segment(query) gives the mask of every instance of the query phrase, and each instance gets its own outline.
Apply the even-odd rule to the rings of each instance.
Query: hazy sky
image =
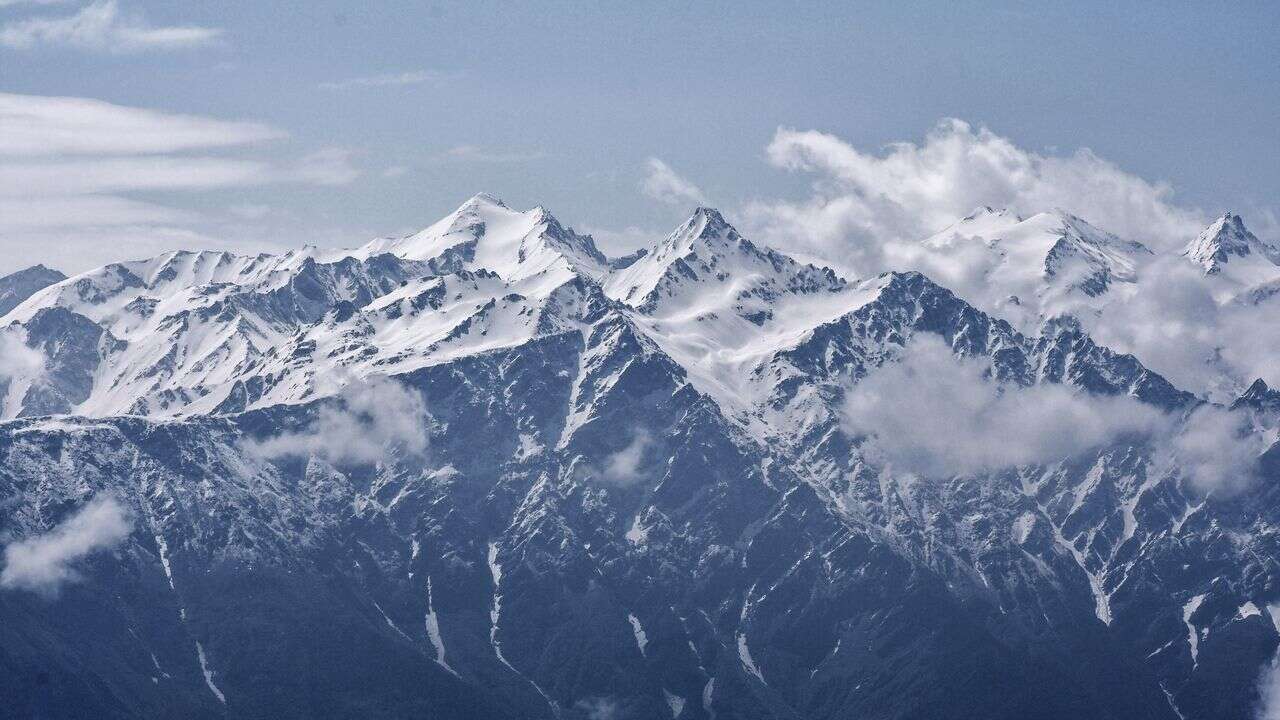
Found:
[[[699,201],[717,205],[735,222],[761,207],[804,200],[832,178],[828,165],[784,157],[777,130],[819,131],[868,156],[883,156],[890,142],[922,143],[943,118],[958,118],[1038,157],[1070,156],[1082,148],[1158,188],[1161,201],[1208,217],[1230,207],[1261,234],[1274,233],[1280,185],[1280,3],[1119,3],[1013,4],[993,3],[541,3],[518,6],[480,2],[208,2],[0,0],[0,143],[0,272],[41,260],[71,271],[117,257],[149,254],[169,245],[217,245],[251,249],[273,245],[362,243],[372,236],[405,233],[427,224],[483,189],[520,208],[541,204],[614,250],[669,232]],[[33,95],[102,101],[42,104]]]

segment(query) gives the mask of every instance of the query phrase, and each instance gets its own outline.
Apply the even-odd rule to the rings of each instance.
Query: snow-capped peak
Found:
[[[385,252],[407,260],[430,262],[444,272],[459,269],[494,271],[510,283],[548,272],[565,281],[578,274],[598,279],[607,267],[607,260],[597,248],[590,236],[580,235],[565,227],[542,206],[526,211],[513,210],[501,200],[486,192],[472,197],[448,215],[420,232],[405,237],[377,239],[350,254],[362,260]]]
[[[786,255],[756,245],[739,234],[715,208],[699,207],[679,228],[633,262],[616,270],[606,281],[606,292],[612,297],[651,313],[661,304],[683,307],[682,313],[697,307],[708,310],[702,302],[685,297],[691,287],[705,300],[711,289],[726,302],[742,310],[743,301],[755,296],[762,299],[786,292],[805,293],[821,289],[836,290],[845,284],[829,270],[800,263]]]
[[[1260,240],[1246,228],[1240,216],[1228,212],[1217,219],[1188,244],[1183,253],[1187,257],[1204,268],[1206,274],[1220,274],[1224,266],[1241,264],[1238,260],[1232,264],[1231,258],[1248,258],[1253,255],[1259,256],[1272,266],[1280,265],[1280,247]]]

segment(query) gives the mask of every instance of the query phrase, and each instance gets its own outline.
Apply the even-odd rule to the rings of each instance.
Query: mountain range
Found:
[[[1223,306],[1264,323],[1280,284],[1280,251],[1225,214],[1178,253],[1160,253],[1056,209],[1027,218],[984,207],[919,244],[931,256],[977,258],[978,273],[957,292],[915,270],[849,278],[746,239],[714,209],[701,208],[661,242],[616,259],[539,207],[522,213],[483,193],[421,232],[345,250],[305,248],[273,256],[179,251],[68,276],[38,266],[0,280],[0,536],[10,544],[0,585],[0,693],[20,717],[503,718],[1252,718],[1264,703],[1280,632],[1280,391],[1204,358],[1214,383],[1183,388],[1156,369],[1163,360],[1100,344],[1091,332],[1177,262]],[[991,448],[938,448],[938,438],[875,438],[849,416],[871,387],[888,387],[877,412],[945,413],[982,392],[960,436]],[[1009,455],[986,427],[1034,430],[1022,398],[1056,401],[1083,414],[1051,422],[1029,451]],[[1125,430],[1085,442],[1093,406],[1134,417]],[[929,342],[968,372],[937,371],[909,362]],[[927,471],[880,447],[934,453]],[[885,373],[901,366],[918,374],[885,385]]]

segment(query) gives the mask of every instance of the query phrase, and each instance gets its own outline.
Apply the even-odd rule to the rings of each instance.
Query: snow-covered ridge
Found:
[[[172,252],[144,260],[117,263],[52,284],[32,295],[0,320],[0,326],[28,329],[28,343],[53,361],[73,364],[74,373],[26,378],[0,410],[4,418],[36,413],[184,415],[230,412],[303,400],[336,391],[347,378],[404,372],[463,356],[518,345],[551,333],[580,331],[606,311],[625,316],[658,342],[689,359],[708,351],[719,355],[706,377],[710,386],[802,334],[805,329],[852,309],[862,296],[830,270],[803,264],[742,238],[716,211],[702,208],[666,240],[629,263],[610,263],[589,238],[568,229],[542,207],[520,212],[482,193],[419,233],[396,239],[380,239],[350,250],[301,249],[280,255],[241,256],[222,252]],[[70,346],[77,350],[73,363],[62,357]]]
[[[884,278],[854,281],[747,240],[714,209],[700,207],[675,231],[652,247],[621,260],[609,260],[588,237],[569,229],[542,207],[518,212],[490,195],[479,194],[421,232],[340,251],[306,247],[274,256],[184,251],[113,264],[62,280],[36,291],[0,319],[44,358],[45,369],[13,371],[0,390],[0,418],[39,414],[186,416],[235,412],[334,393],[351,378],[402,373],[465,356],[513,347],[556,333],[582,333],[606,315],[622,318],[684,368],[693,385],[739,416],[775,399],[779,380],[766,380],[773,359],[802,344],[813,332],[876,299]],[[1153,254],[1143,245],[1118,238],[1060,210],[1023,218],[1009,211],[982,208],[921,243],[936,254],[979,252],[989,257],[982,290],[968,301],[1028,333],[1045,319],[1067,312],[1101,312],[1120,287],[1136,285]],[[1239,267],[1241,247],[1261,247],[1236,216],[1226,216],[1205,232],[1197,249],[1220,248]],[[1247,257],[1271,258],[1264,247]]]

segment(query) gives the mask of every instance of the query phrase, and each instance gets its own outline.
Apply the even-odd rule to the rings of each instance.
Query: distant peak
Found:
[[[1221,271],[1223,266],[1229,264],[1231,257],[1245,257],[1256,252],[1268,259],[1272,264],[1280,265],[1280,246],[1260,240],[1248,230],[1240,216],[1229,211],[1216,219],[1184,248],[1183,254],[1203,267],[1207,274],[1215,274]]]

